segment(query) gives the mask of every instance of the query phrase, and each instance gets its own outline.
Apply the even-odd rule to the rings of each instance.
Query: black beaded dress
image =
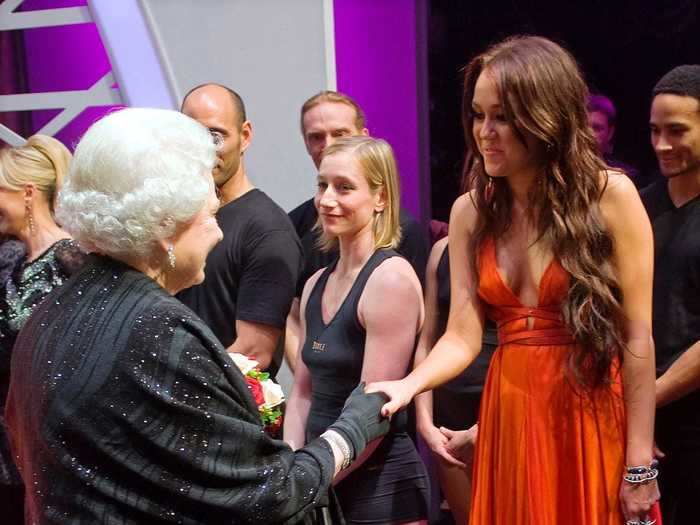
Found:
[[[262,429],[257,408],[242,375],[209,328],[189,309],[144,274],[107,257],[91,256],[87,265],[59,289],[53,292],[36,310],[18,336],[12,359],[12,376],[6,411],[10,442],[27,489],[27,523],[212,524],[261,523],[297,523],[325,499],[334,471],[333,453],[325,440],[316,440],[294,453],[284,442],[271,439]]]

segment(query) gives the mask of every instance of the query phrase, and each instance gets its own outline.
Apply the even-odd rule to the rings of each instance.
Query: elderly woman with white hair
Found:
[[[213,334],[193,312],[171,295],[202,280],[206,255],[223,236],[214,217],[218,205],[211,173],[215,158],[214,144],[206,128],[176,111],[126,108],[93,124],[79,144],[56,212],[64,227],[93,254],[84,268],[36,309],[18,338],[13,357],[7,416],[10,439],[27,492],[26,523],[71,522],[150,523],[294,523],[307,520],[315,507],[325,503],[332,478],[361,453],[368,441],[387,433],[388,423],[379,416],[381,397],[364,394],[360,387],[351,395],[341,416],[322,436],[296,452],[263,433],[258,410],[244,378]]]

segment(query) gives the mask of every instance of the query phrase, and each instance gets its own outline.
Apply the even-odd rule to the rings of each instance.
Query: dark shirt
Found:
[[[297,451],[263,433],[257,408],[244,379],[209,328],[199,318],[147,276],[109,258],[93,256],[89,264],[39,306],[18,337],[12,363],[12,379],[7,406],[8,427],[17,463],[27,486],[27,523],[213,524],[224,523],[296,523],[325,496],[333,475],[334,459],[326,441],[318,440]]]
[[[74,240],[64,239],[56,242],[32,262],[27,263],[25,257],[17,258],[8,278],[0,286],[0,407],[4,406],[10,381],[10,365],[13,348],[18,333],[34,310],[53,289],[60,286],[85,263],[85,255]],[[17,474],[8,448],[3,413],[0,408],[0,484],[20,485],[21,481]]]
[[[296,288],[296,296],[300,297],[306,282],[313,274],[321,268],[328,266],[338,255],[337,249],[326,252],[321,251],[317,245],[318,234],[314,229],[318,217],[313,198],[306,201],[290,212],[289,216],[301,241],[304,255],[304,266]],[[405,258],[412,266],[422,284],[424,284],[425,270],[429,253],[429,244],[426,230],[406,211],[402,209],[400,213],[400,224],[402,232],[401,242],[396,251]]]
[[[235,321],[240,320],[283,328],[290,308],[302,263],[301,245],[287,216],[268,196],[259,190],[253,189],[219,209],[216,216],[224,235],[222,241],[210,252],[206,262],[204,282],[178,294],[178,298],[195,312],[212,330],[224,347],[229,347],[236,339]]]
[[[452,392],[482,392],[490,362],[498,342],[497,330],[494,322],[487,318],[484,325],[484,331],[482,339],[482,350],[473,362],[459,375],[441,387]],[[449,262],[449,247],[446,246],[439,261],[436,273],[438,288],[438,316],[437,321],[438,325],[436,333],[441,335],[445,332],[449,315],[451,292]]]
[[[655,249],[653,294],[653,334],[656,351],[657,374],[663,374],[672,363],[692,345],[700,340],[700,195],[677,209],[669,197],[667,181],[662,180],[642,190],[641,196],[652,224]]]

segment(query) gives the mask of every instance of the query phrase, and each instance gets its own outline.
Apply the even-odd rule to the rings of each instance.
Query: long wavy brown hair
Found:
[[[559,45],[542,37],[518,36],[500,42],[472,60],[465,70],[462,115],[468,152],[474,160],[468,175],[478,216],[470,247],[475,255],[486,237],[499,238],[511,227],[513,198],[506,178],[489,178],[473,135],[472,101],[477,78],[487,69],[498,86],[503,112],[519,140],[527,147],[526,137],[534,137],[537,151],[531,153],[541,160],[541,177],[531,190],[529,209],[535,210],[531,219],[536,226],[539,241],[546,242],[562,266],[571,275],[568,293],[562,305],[562,315],[579,345],[570,353],[568,367],[578,384],[586,389],[593,389],[609,383],[612,363],[624,353],[624,317],[621,306],[621,293],[613,261],[613,241],[603,222],[599,204],[607,182],[606,166],[597,153],[595,140],[589,127],[586,106],[588,89],[574,58]],[[471,266],[478,275],[476,255]]]

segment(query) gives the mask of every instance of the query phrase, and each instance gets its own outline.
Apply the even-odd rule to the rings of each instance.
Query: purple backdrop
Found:
[[[30,29],[23,30],[27,63],[28,93],[59,91],[86,90],[112,69],[95,25],[95,23]],[[54,136],[72,149],[90,124],[111,110],[114,106],[88,107]],[[28,11],[52,8],[86,6],[88,0],[25,0],[17,10]],[[37,131],[61,110],[32,111],[33,132]]]
[[[335,38],[337,81],[337,90],[353,97],[365,111],[370,135],[387,140],[393,147],[397,158],[401,179],[402,204],[417,217],[421,218],[425,210],[421,194],[420,167],[419,121],[417,67],[417,23],[416,0],[334,0]]]

